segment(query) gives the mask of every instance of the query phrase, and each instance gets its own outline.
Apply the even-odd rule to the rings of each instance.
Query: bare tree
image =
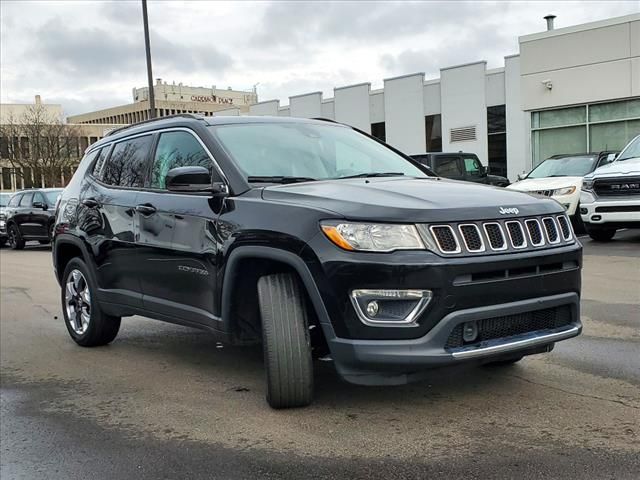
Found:
[[[52,114],[42,105],[36,104],[27,108],[23,114],[18,117],[10,114],[4,124],[0,126],[0,135],[3,141],[2,154],[19,175],[34,175],[35,185],[40,186],[40,175],[44,181],[45,186],[53,186],[59,184],[62,172],[72,171],[77,165],[81,157],[80,144],[81,131],[78,127],[63,123],[62,119]]]

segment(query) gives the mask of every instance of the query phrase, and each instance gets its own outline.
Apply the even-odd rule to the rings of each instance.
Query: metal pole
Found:
[[[155,97],[153,85],[153,80],[151,60],[150,44],[147,9],[147,0],[142,0],[143,19],[145,40],[146,62],[147,68],[150,113],[149,118],[156,118]]]

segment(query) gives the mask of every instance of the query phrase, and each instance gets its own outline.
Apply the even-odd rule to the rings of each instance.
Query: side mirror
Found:
[[[224,194],[229,193],[225,184],[220,182],[212,183],[212,179],[208,169],[200,166],[188,166],[184,167],[179,167],[171,169],[167,174],[165,178],[165,183],[167,190],[178,192],[210,192],[216,194]]]
[[[520,181],[525,179],[526,177],[522,174],[518,174],[517,177],[517,181]]]
[[[47,204],[39,201],[37,201],[32,203],[32,207],[35,208],[39,208],[43,210],[47,210],[48,208]]]

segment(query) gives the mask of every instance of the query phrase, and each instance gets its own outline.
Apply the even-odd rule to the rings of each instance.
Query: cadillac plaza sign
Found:
[[[227,98],[221,97],[214,95],[207,96],[203,95],[191,95],[190,99],[193,102],[209,103],[226,104],[233,104],[233,98]]]

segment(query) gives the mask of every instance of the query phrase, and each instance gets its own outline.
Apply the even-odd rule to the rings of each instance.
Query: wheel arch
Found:
[[[301,286],[307,295],[310,304],[311,312],[315,316],[324,336],[325,341],[334,338],[335,334],[320,294],[312,275],[304,261],[295,253],[276,248],[263,246],[242,246],[233,250],[227,260],[223,278],[223,285],[221,298],[223,329],[231,334],[230,338],[237,338],[239,326],[235,320],[238,313],[238,300],[245,297],[241,294],[245,292],[242,287],[254,283],[257,290],[257,279],[261,276],[271,273],[290,272],[296,273],[301,282]]]
[[[91,269],[87,260],[89,257],[86,247],[82,241],[73,236],[65,234],[61,234],[56,236],[52,252],[56,278],[59,284],[61,284],[65,268],[71,259],[78,257],[82,259],[89,267],[89,271]],[[94,274],[91,270],[89,274]]]

